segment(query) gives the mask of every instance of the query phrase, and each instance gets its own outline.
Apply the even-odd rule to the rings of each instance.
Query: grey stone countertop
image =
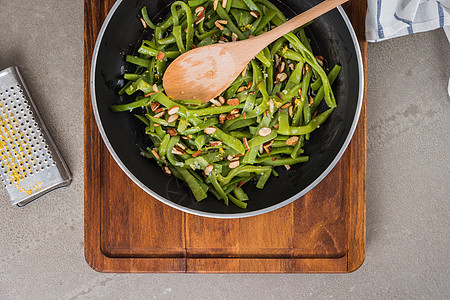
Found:
[[[267,299],[271,298],[410,299],[418,298],[450,299],[449,212],[450,186],[450,101],[446,90],[450,74],[450,48],[443,29],[368,45],[367,186],[367,248],[365,261],[361,268],[350,274],[232,274],[225,275],[173,274],[104,274],[93,271],[85,261],[83,247],[83,9],[83,1],[16,0],[1,2],[0,17],[0,70],[13,65],[19,66],[47,126],[73,174],[72,186],[54,192],[23,209],[12,207],[4,189],[0,189],[0,299],[143,298],[236,298]]]

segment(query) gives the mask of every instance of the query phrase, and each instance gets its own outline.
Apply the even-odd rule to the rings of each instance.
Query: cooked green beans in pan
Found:
[[[141,150],[142,155],[156,161],[166,175],[173,175],[187,183],[197,201],[205,199],[209,193],[228,206],[230,202],[241,208],[246,208],[249,198],[244,190],[248,182],[255,182],[257,188],[262,189],[271,175],[278,176],[273,167],[283,166],[289,170],[290,165],[307,162],[309,158],[302,149],[313,131],[325,122],[337,105],[330,85],[334,82],[341,68],[337,65],[328,70],[324,58],[314,55],[308,38],[303,27],[299,28],[279,39],[259,53],[229,88],[218,97],[204,104],[197,100],[187,99],[174,100],[165,95],[162,84],[162,80],[166,67],[181,54],[195,48],[217,43],[227,43],[250,38],[264,33],[286,21],[285,16],[268,0],[187,0],[174,2],[171,6],[170,13],[162,22],[154,23],[150,20],[146,6],[141,9],[141,21],[151,39],[144,40],[135,55],[127,55],[125,60],[136,68],[123,76],[127,81],[119,94],[137,95],[134,102],[110,106],[113,112],[132,111],[145,127],[145,131],[153,142],[152,146]]]

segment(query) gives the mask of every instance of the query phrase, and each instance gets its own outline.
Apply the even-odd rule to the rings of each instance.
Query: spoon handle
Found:
[[[344,3],[349,0],[325,0],[319,4],[298,15],[287,22],[259,36],[252,38],[251,41],[255,42],[255,39],[258,39],[259,45],[267,45],[284,35],[301,26],[313,20],[331,10]]]

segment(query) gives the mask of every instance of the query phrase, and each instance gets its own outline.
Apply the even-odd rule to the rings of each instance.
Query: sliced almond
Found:
[[[197,17],[196,22],[195,20],[194,24],[197,25],[202,22],[205,18],[205,16],[206,15],[202,14],[201,15]]]
[[[152,95],[158,93],[156,92],[150,92],[152,93],[145,94],[144,97],[148,97]]]
[[[210,141],[209,144],[214,147],[215,146],[219,146],[223,144],[223,142],[221,141]]]
[[[314,102],[314,98],[313,100],[312,96],[309,96],[309,105],[310,107],[313,106]]]
[[[218,5],[219,0],[214,0],[213,5],[213,9],[216,10]]]
[[[154,111],[156,115],[157,114],[160,113],[160,112],[165,110],[165,109],[161,107],[162,108],[159,108]]]
[[[265,143],[264,146],[265,147],[270,147],[274,142],[274,140],[272,140],[270,141]]]
[[[247,65],[242,72],[241,75],[243,78],[245,76],[247,69]]]
[[[274,161],[278,158],[276,157],[274,157],[270,160],[273,161]]]
[[[262,154],[263,154],[264,150],[263,145],[262,143],[259,147],[259,153]]]
[[[269,109],[272,114],[274,111],[274,103],[273,99],[269,99]]]
[[[250,150],[250,148],[248,144],[247,138],[245,137],[243,137],[243,143],[246,149],[249,150]]]
[[[289,165],[285,165],[283,166],[287,169],[285,170],[290,170],[291,167]]]
[[[305,64],[302,69],[302,75],[305,76],[306,72],[305,68]]]
[[[288,103],[287,103],[280,107],[283,109],[287,108],[292,105],[291,104],[289,101]]]
[[[225,8],[226,8],[227,2],[227,0],[222,0],[222,7]]]
[[[278,67],[281,59],[280,58],[278,54],[276,54],[274,55],[275,61],[275,67]]]
[[[220,124],[223,124],[226,119],[227,115],[225,114],[220,114],[219,116],[219,120]]]
[[[153,83],[152,88],[154,92],[159,92],[158,87],[156,84],[154,84]]]
[[[180,108],[178,107],[180,106],[176,106],[176,105],[172,107],[167,111],[169,115],[172,115],[178,112]]]
[[[195,10],[195,12],[194,10],[196,16],[201,16],[199,15],[204,14],[205,10],[205,7],[203,6],[198,6]]]
[[[244,156],[244,154],[239,153],[235,155],[236,158]]]
[[[157,113],[154,115],[154,118],[160,118],[164,116],[165,112],[166,111],[162,111]]]
[[[244,181],[240,181],[236,187],[237,188],[243,187],[241,186],[247,182],[243,180]]]
[[[271,129],[267,127],[262,127],[258,132],[259,135],[263,137],[264,137],[270,134],[271,133]]]
[[[295,65],[291,63],[290,65],[289,63],[289,67],[291,70],[295,70]]]
[[[214,166],[215,165],[212,164],[208,165],[206,168],[205,166],[204,173],[207,177],[208,176],[211,174],[214,168]]]
[[[170,129],[167,129],[167,133],[171,136],[172,136],[172,137],[177,135],[177,133],[176,129],[172,128],[168,128]]]
[[[257,11],[250,11],[250,15],[257,19],[258,19],[260,15],[259,14]]]
[[[289,115],[292,119],[293,117],[293,106],[289,106],[289,111],[288,109]]]
[[[208,127],[204,129],[205,134],[213,134],[216,130],[216,128],[214,127]]]
[[[234,31],[231,36],[232,40],[232,42],[236,42],[238,39],[238,37],[236,33],[235,35]]]
[[[202,151],[200,150],[197,151],[192,154],[192,158],[193,156],[194,158],[200,156],[202,153]]]
[[[156,60],[162,61],[164,59],[165,55],[163,52],[159,51],[156,58],[158,59]]]
[[[234,160],[229,163],[229,168],[232,169],[237,168],[239,165],[239,160]]]
[[[155,149],[152,149],[152,153],[158,160],[160,157],[158,153]]]
[[[170,115],[167,120],[168,123],[171,123],[177,120],[179,116],[178,114],[172,114],[174,115]]]
[[[208,101],[210,102],[216,106],[218,106],[216,107],[222,106],[221,102],[215,99],[212,99]]]
[[[264,146],[264,149],[269,156],[271,156],[270,149],[271,151],[271,148],[266,146]]]
[[[185,140],[188,140],[192,138],[194,136],[191,135],[187,135],[189,136],[182,136],[181,138]]]
[[[217,21],[219,20],[215,21],[215,23],[214,23],[216,27],[217,27],[221,30],[223,30],[224,29],[222,25]]]
[[[228,22],[227,20],[217,20],[218,23],[221,24],[225,25],[229,23]]]
[[[175,145],[183,150],[186,150],[186,146],[180,143],[178,143]]]
[[[298,91],[299,95],[303,94],[302,93],[302,89],[300,87]]]
[[[229,42],[229,41],[226,37],[222,36],[219,37],[220,40],[225,42]]]
[[[307,64],[306,63],[305,68],[306,72],[309,72],[309,65]]]
[[[147,24],[143,18],[141,16],[140,20],[144,28],[147,28]]]
[[[243,112],[243,119],[246,119],[246,112]]]
[[[226,42],[222,40],[219,40],[218,43],[220,44],[224,44]]]
[[[172,173],[169,167],[167,166],[163,166],[162,169],[164,174],[168,176],[171,176]]]
[[[315,56],[316,59],[319,64],[323,67],[324,65],[324,58],[321,56]]]
[[[281,62],[279,66],[278,67],[278,72],[280,73],[284,71],[285,67],[285,62]]]
[[[227,160],[230,161],[234,159],[234,158],[231,154],[227,156]]]
[[[275,130],[278,130],[279,126],[278,124],[274,124],[273,127]]]
[[[234,106],[239,105],[240,101],[238,100],[240,99],[235,98],[227,100],[227,104],[231,106]]]
[[[186,153],[181,149],[180,149],[175,146],[172,150],[171,153],[177,155],[182,155]]]
[[[239,112],[239,110],[238,109],[234,109],[230,111],[230,114],[238,114]]]
[[[162,125],[158,123],[154,123],[153,125],[154,127],[158,127]]]
[[[278,75],[276,77],[277,81],[282,82],[288,78],[287,74],[283,72],[283,73],[276,74]]]
[[[291,145],[296,145],[299,139],[299,137],[297,136],[293,136],[289,137],[286,141],[286,145],[293,146]]]
[[[152,101],[154,102],[151,102],[150,106],[152,111],[155,111],[160,105],[160,103],[158,102]]]
[[[228,120],[232,120],[240,116],[239,112],[238,114],[228,114],[226,118]]]
[[[241,92],[242,92],[248,89],[247,88],[246,86],[242,86],[244,87],[239,87],[237,91],[238,93]]]
[[[219,97],[218,99],[219,101],[222,105],[226,103],[224,102],[226,102],[224,97],[220,96]]]

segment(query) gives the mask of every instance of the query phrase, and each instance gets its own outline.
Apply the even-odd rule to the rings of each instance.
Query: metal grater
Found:
[[[0,72],[0,172],[2,180],[10,197],[11,203],[21,207],[35,200],[41,196],[60,187],[68,186],[71,182],[71,176],[67,167],[46,128],[34,104],[23,79],[17,67],[10,67]]]

